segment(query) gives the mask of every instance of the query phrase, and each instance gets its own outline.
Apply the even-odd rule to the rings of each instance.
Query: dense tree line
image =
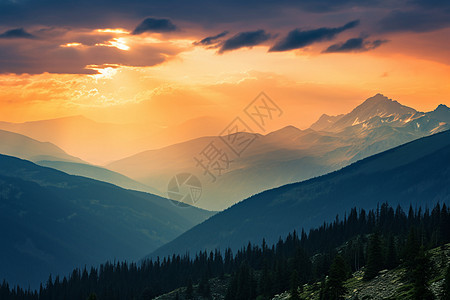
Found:
[[[303,229],[299,234],[295,231],[273,245],[269,245],[263,240],[261,245],[248,245],[235,253],[228,249],[224,251],[201,252],[192,257],[175,255],[161,259],[144,261],[140,264],[124,262],[109,262],[94,268],[75,269],[69,276],[49,278],[37,291],[25,290],[19,287],[11,287],[4,281],[0,286],[0,299],[106,299],[149,299],[182,286],[187,286],[185,298],[192,297],[193,284],[198,284],[198,292],[207,299],[211,293],[208,279],[231,274],[226,299],[266,299],[277,293],[291,291],[294,299],[299,299],[303,284],[310,282],[322,281],[321,296],[325,299],[339,299],[345,291],[342,284],[352,272],[366,266],[365,280],[369,280],[378,274],[381,269],[392,269],[404,262],[415,275],[415,284],[418,295],[426,295],[427,258],[424,253],[425,250],[450,242],[450,210],[444,205],[437,205],[431,210],[411,207],[406,214],[401,207],[393,208],[387,204],[383,204],[375,210],[368,211],[352,209],[348,215],[311,230],[307,234]]]

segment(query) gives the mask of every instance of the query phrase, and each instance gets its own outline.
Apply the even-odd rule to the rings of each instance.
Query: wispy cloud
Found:
[[[20,39],[18,38],[27,39],[34,39],[37,37],[29,33],[22,28],[17,28],[15,29],[8,30],[3,33],[0,34],[0,38],[3,39]]]
[[[263,43],[271,38],[271,35],[263,30],[257,30],[255,31],[241,32],[226,40],[221,47],[218,52],[221,53],[234,50],[241,48],[248,47],[252,47]]]
[[[201,40],[194,43],[194,45],[198,45],[207,46],[213,45],[219,43],[221,38],[226,36],[229,32],[228,31],[224,31],[216,35],[207,37]]]
[[[351,52],[363,52],[375,49],[383,44],[389,42],[386,40],[379,40],[369,41],[364,37],[360,37],[356,38],[351,38],[344,42],[334,44],[330,46],[322,52],[325,53]]]
[[[283,38],[279,41],[269,50],[270,52],[285,51],[293,50],[302,48],[317,42],[325,41],[334,39],[338,34],[344,31],[355,27],[359,25],[360,21],[356,20],[348,23],[340,27],[331,28],[325,27],[309,30],[294,29],[288,33],[286,37]]]
[[[44,31],[37,30],[33,31],[39,33],[39,37],[30,42],[28,35],[15,33],[13,38],[10,33],[0,40],[0,73],[13,73],[20,74],[24,73],[37,74],[46,72],[53,73],[78,74],[96,74],[98,70],[89,66],[119,65],[138,67],[145,67],[157,65],[172,58],[189,46],[176,45],[169,40],[162,39],[157,42],[150,42],[125,32],[117,32],[93,30],[79,30],[75,29],[69,30],[61,30],[57,28]]]
[[[137,35],[141,34],[145,32],[155,32],[159,33],[176,31],[178,29],[176,25],[172,23],[172,21],[168,19],[147,18],[141,22],[134,30],[132,33],[133,35]]]

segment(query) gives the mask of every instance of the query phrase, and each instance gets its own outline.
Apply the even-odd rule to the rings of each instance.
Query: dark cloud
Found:
[[[274,31],[281,30],[298,25],[299,20],[313,27],[320,27],[322,22],[328,17],[337,20],[356,14],[375,20],[381,20],[377,28],[370,28],[371,33],[375,30],[386,31],[403,30],[424,31],[450,26],[447,20],[450,20],[450,0],[397,0],[393,1],[371,0],[277,0],[252,0],[244,1],[240,0],[216,1],[197,0],[187,1],[177,0],[165,1],[119,0],[41,0],[37,1],[21,0],[0,0],[0,24],[3,28],[14,27],[21,27],[30,28],[37,25],[78,28],[126,28],[132,31],[138,22],[150,15],[157,19],[163,17],[174,22],[184,24],[188,23],[198,25],[204,28],[219,30],[226,28],[230,30],[242,31],[243,26],[255,26],[269,28]],[[365,26],[369,27],[373,23],[365,22]],[[395,11],[386,16],[387,12]]]
[[[413,4],[423,7],[430,8],[437,8],[441,9],[450,8],[450,2],[447,0],[411,0],[410,3]]]
[[[295,29],[289,32],[287,36],[279,41],[269,50],[270,52],[281,51],[287,51],[295,49],[299,49],[317,42],[323,41],[330,40],[334,39],[338,34],[344,31],[355,27],[359,25],[360,21],[358,20],[354,20],[340,27],[330,28],[324,27],[316,29],[311,30],[307,30]]]
[[[134,30],[131,34],[136,35],[141,34],[145,32],[155,32],[159,33],[176,31],[177,30],[177,26],[170,21],[172,20],[166,19],[147,18],[139,24]]]
[[[173,57],[174,53],[167,52],[161,49],[150,47],[142,47],[127,51],[122,51],[116,48],[110,47],[90,47],[84,49],[56,47],[45,45],[32,49],[28,49],[25,47],[10,47],[6,45],[0,45],[0,73],[13,73],[20,74],[24,73],[33,74],[38,74],[46,72],[52,73],[75,74],[91,74],[98,73],[94,70],[85,67],[93,64],[99,66],[106,65],[145,66],[153,66],[162,63],[168,59],[167,55]],[[35,51],[39,51],[40,55],[36,55]]]
[[[6,40],[0,38],[0,73],[13,73],[20,74],[24,73],[35,74],[44,73],[89,74],[96,73],[96,71],[85,67],[91,65],[119,65],[139,67],[154,66],[174,57],[184,49],[163,41],[156,44],[134,43],[130,49],[122,50],[115,47],[109,42],[114,42],[116,38],[107,33],[103,33],[92,31],[65,31],[49,29],[45,32],[39,30],[39,38],[30,43],[29,40],[19,39]]]
[[[297,26],[299,20],[318,28],[329,13],[332,19],[347,18],[349,14],[367,15],[375,19],[381,19],[385,13],[390,11],[411,9],[416,12],[420,12],[424,9],[443,15],[442,11],[449,9],[450,1],[446,0],[399,0],[393,1],[371,0],[277,0],[252,0],[244,1],[240,0],[216,1],[197,0],[187,1],[178,0],[166,1],[120,0],[42,0],[38,1],[20,0],[9,1],[5,0],[0,0],[0,26],[7,27],[29,27],[39,25],[62,27],[67,26],[74,28],[126,28],[132,31],[135,27],[137,20],[142,20],[151,15],[157,20],[163,16],[168,20],[182,24],[189,23],[199,25],[204,28],[220,30],[224,28],[237,31],[242,31],[243,26],[265,26],[273,30],[284,30],[290,27]],[[421,26],[415,24],[413,19],[410,26]],[[429,19],[433,14],[427,14]],[[292,13],[286,14],[287,10]],[[368,22],[364,24],[369,26]]]
[[[13,29],[3,32],[5,33],[0,34],[0,38],[3,39],[16,39],[18,38],[33,39],[37,37],[27,32],[22,28],[15,28],[17,29]]]
[[[340,43],[333,44],[323,51],[323,53],[327,53],[348,52],[363,52],[367,51],[372,50],[387,42],[387,40],[383,40],[367,41],[363,36],[358,38],[351,38],[344,42]]]
[[[240,32],[250,30],[247,28],[265,28],[271,32],[286,32],[290,29],[307,25],[315,30],[299,29],[294,30],[272,47],[271,51],[283,51],[300,48],[319,41],[333,40],[343,27],[327,28],[324,24],[332,19],[337,24],[343,24],[356,14],[364,21],[364,31],[375,33],[406,30],[417,32],[429,31],[450,26],[450,0],[399,0],[393,1],[371,0],[257,0],[239,0],[217,1],[196,0],[188,1],[96,0],[41,0],[37,1],[21,0],[0,0],[0,33],[8,29],[23,27],[37,37],[29,48],[18,45],[16,49],[10,48],[16,41],[24,44],[30,41],[23,39],[0,39],[0,72],[6,72],[3,66],[12,71],[37,73],[44,70],[64,73],[65,62],[62,57],[68,59],[67,68],[69,73],[88,72],[81,66],[86,62],[97,64],[91,59],[91,55],[104,52],[107,59],[99,59],[108,63],[122,63],[127,65],[144,64],[126,55],[135,51],[122,52],[114,48],[101,47],[93,48],[96,44],[105,44],[116,35],[105,36],[81,35],[55,43],[53,39],[65,34],[67,30],[75,32],[104,28],[122,28],[136,32],[172,30],[169,24],[182,26],[185,30],[175,33],[181,36],[192,38],[194,32],[217,30],[218,33],[227,28],[231,32]],[[257,39],[254,43],[236,40],[235,37],[223,42],[228,36],[211,36],[196,43],[211,47],[217,47],[223,51],[260,44]],[[162,60],[160,54],[165,52],[151,47],[148,62],[150,66]],[[68,49],[59,46],[71,42],[78,42],[89,47]],[[53,65],[50,60],[53,53],[60,55],[61,66]],[[154,16],[149,20],[167,20],[167,24],[146,24],[147,16]],[[41,44],[49,40],[52,46],[42,48]],[[43,27],[51,29],[46,32],[38,30]],[[75,64],[76,59],[80,59],[80,64]],[[30,63],[27,71],[25,63]],[[35,43],[40,46],[33,49]],[[73,53],[74,57],[70,57],[68,53]],[[144,21],[136,27],[140,20]],[[33,50],[35,58],[31,58]],[[46,69],[46,64],[52,65]],[[39,56],[43,57],[41,62]]]
[[[286,11],[324,13],[322,12],[339,11],[354,8],[381,5],[387,5],[388,1],[374,0],[280,0],[276,1],[270,0],[236,0],[220,1],[216,0],[168,1],[116,0],[44,0],[34,1],[24,0],[6,1],[0,0],[0,25],[11,26],[43,25],[50,26],[65,26],[91,28],[124,27],[130,29],[136,24],[136,20],[141,20],[150,15],[156,18],[163,16],[178,22],[188,22],[198,24],[210,29],[214,26],[230,24],[234,22],[270,26],[281,23],[276,18],[286,18]],[[299,22],[297,18],[292,22]],[[272,25],[267,22],[273,21]]]
[[[417,32],[427,32],[440,29],[445,28],[450,26],[450,7],[444,7],[440,9],[433,7],[432,8],[426,7],[416,7],[415,9],[405,10],[395,10],[390,13],[379,21],[379,28],[384,32],[406,31]],[[450,3],[450,1],[446,2]]]
[[[113,39],[115,37],[112,35],[108,34],[104,34],[92,35],[94,34],[86,35],[85,35],[81,33],[79,34],[73,34],[73,38],[72,36],[70,40],[72,42],[80,43],[86,46],[94,46],[98,44],[104,44]]]
[[[211,45],[216,44],[221,41],[219,39],[225,36],[229,33],[228,31],[224,31],[214,36],[207,37],[203,39],[200,41],[194,43],[194,45],[200,45],[207,46]]]
[[[223,52],[234,50],[245,47],[252,47],[260,44],[270,39],[271,35],[263,30],[258,30],[254,31],[244,32],[239,33],[228,39],[224,42],[219,50],[219,53],[225,53]]]

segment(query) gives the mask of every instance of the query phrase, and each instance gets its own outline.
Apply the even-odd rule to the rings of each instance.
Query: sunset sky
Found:
[[[204,116],[229,120],[240,114],[245,106],[263,90],[286,112],[274,125],[273,129],[290,124],[303,128],[309,127],[322,113],[333,114],[346,113],[365,99],[379,93],[422,111],[431,111],[440,103],[450,105],[450,2],[445,0],[416,0],[370,1],[351,0],[209,1],[196,0],[190,1],[120,1],[0,0],[0,121],[18,122],[81,115],[100,122],[129,123],[166,127]]]

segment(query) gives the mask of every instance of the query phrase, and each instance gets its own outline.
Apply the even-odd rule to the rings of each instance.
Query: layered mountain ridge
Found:
[[[122,189],[114,185],[78,176],[71,175],[10,156],[0,155],[0,231],[2,239],[0,246],[0,278],[6,278],[10,284],[20,283],[23,287],[30,285],[35,288],[51,274],[65,274],[75,267],[95,265],[114,259],[127,260],[136,260],[146,254],[149,249],[159,247],[193,226],[210,217],[213,213],[189,206],[179,207],[168,200],[151,194]]]
[[[160,192],[139,182],[133,180],[121,174],[106,169],[102,167],[91,165],[76,157],[70,155],[54,144],[47,142],[41,142],[20,134],[9,132],[4,130],[0,130],[0,154],[8,155],[28,160],[40,165],[53,168],[69,174],[82,176],[114,184],[121,187],[156,194]]]
[[[438,203],[450,203],[450,130],[430,136],[425,137],[359,161],[338,171],[305,181],[286,185],[257,194],[208,219],[152,253],[150,257],[162,257],[176,253],[182,254],[187,252],[193,254],[199,251],[221,249],[222,251],[228,247],[235,251],[249,242],[261,243],[263,237],[268,244],[276,243],[278,238],[294,230],[300,232],[303,227],[307,231],[311,228],[333,220],[337,214],[342,216],[353,207],[368,209],[373,209],[385,202],[394,207],[400,204],[406,211],[409,206],[431,207]]]
[[[288,126],[265,135],[259,135],[240,157],[234,157],[228,168],[213,182],[205,175],[205,171],[197,166],[194,158],[211,142],[220,143],[220,137],[206,137],[174,145],[160,149],[143,152],[107,165],[106,167],[157,189],[164,192],[171,177],[180,172],[189,172],[201,179],[204,188],[202,196],[196,205],[205,209],[222,210],[258,192],[285,184],[304,180],[339,169],[351,163],[419,138],[450,129],[450,109],[442,104],[432,112],[424,113],[403,105],[378,93],[365,101],[347,114],[336,116],[324,115],[308,129],[301,130],[293,126]],[[225,152],[227,148],[224,144],[219,144]]]

